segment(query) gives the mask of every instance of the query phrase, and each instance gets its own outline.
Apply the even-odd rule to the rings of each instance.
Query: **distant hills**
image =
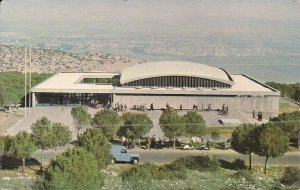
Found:
[[[110,72],[118,72],[122,70],[122,69],[131,65],[138,64],[145,61],[134,58],[106,53],[84,53],[80,54],[74,53],[66,53],[66,52],[48,49],[44,49],[32,48],[31,51],[32,68],[32,72],[37,72],[39,73],[44,72],[48,73],[57,72],[93,72],[97,71]],[[29,66],[29,48],[17,46],[9,45],[0,45],[0,72],[16,71],[20,72],[24,72],[25,58],[26,50],[27,48],[27,63]]]

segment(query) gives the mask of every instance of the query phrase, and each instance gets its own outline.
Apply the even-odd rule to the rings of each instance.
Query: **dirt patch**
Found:
[[[23,110],[20,109],[18,110],[7,112],[0,111],[0,135],[5,135],[8,128],[12,126],[14,124],[20,119],[22,118],[24,113]]]

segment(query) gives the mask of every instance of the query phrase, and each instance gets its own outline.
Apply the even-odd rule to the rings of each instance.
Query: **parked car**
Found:
[[[182,150],[192,150],[195,148],[191,145],[187,144],[183,144],[181,147]]]
[[[136,165],[137,164],[139,163],[140,157],[139,159],[139,154],[135,154],[129,153],[127,152],[127,148],[124,146],[116,145],[112,145],[111,148],[110,152],[112,156],[112,164],[115,164],[117,162],[128,162]]]
[[[208,144],[201,144],[199,148],[201,150],[210,150],[210,148],[206,145]]]
[[[221,144],[221,148],[224,149],[230,149],[231,148],[231,144],[227,142],[222,142]]]

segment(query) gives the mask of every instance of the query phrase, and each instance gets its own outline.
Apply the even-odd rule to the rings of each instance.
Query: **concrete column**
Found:
[[[37,102],[36,103],[36,98],[35,93],[31,93],[31,105],[32,103],[31,107],[35,107]]]

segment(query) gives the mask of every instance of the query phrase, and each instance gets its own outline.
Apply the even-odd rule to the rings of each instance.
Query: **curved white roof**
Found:
[[[126,68],[122,71],[120,81],[121,84],[141,79],[148,78],[164,76],[186,76],[202,78],[214,80],[222,82],[228,84],[232,85],[233,81],[230,80],[227,74],[224,70],[210,66],[202,64],[189,62],[177,61],[162,61],[160,62],[149,62],[137,65],[134,65]]]

